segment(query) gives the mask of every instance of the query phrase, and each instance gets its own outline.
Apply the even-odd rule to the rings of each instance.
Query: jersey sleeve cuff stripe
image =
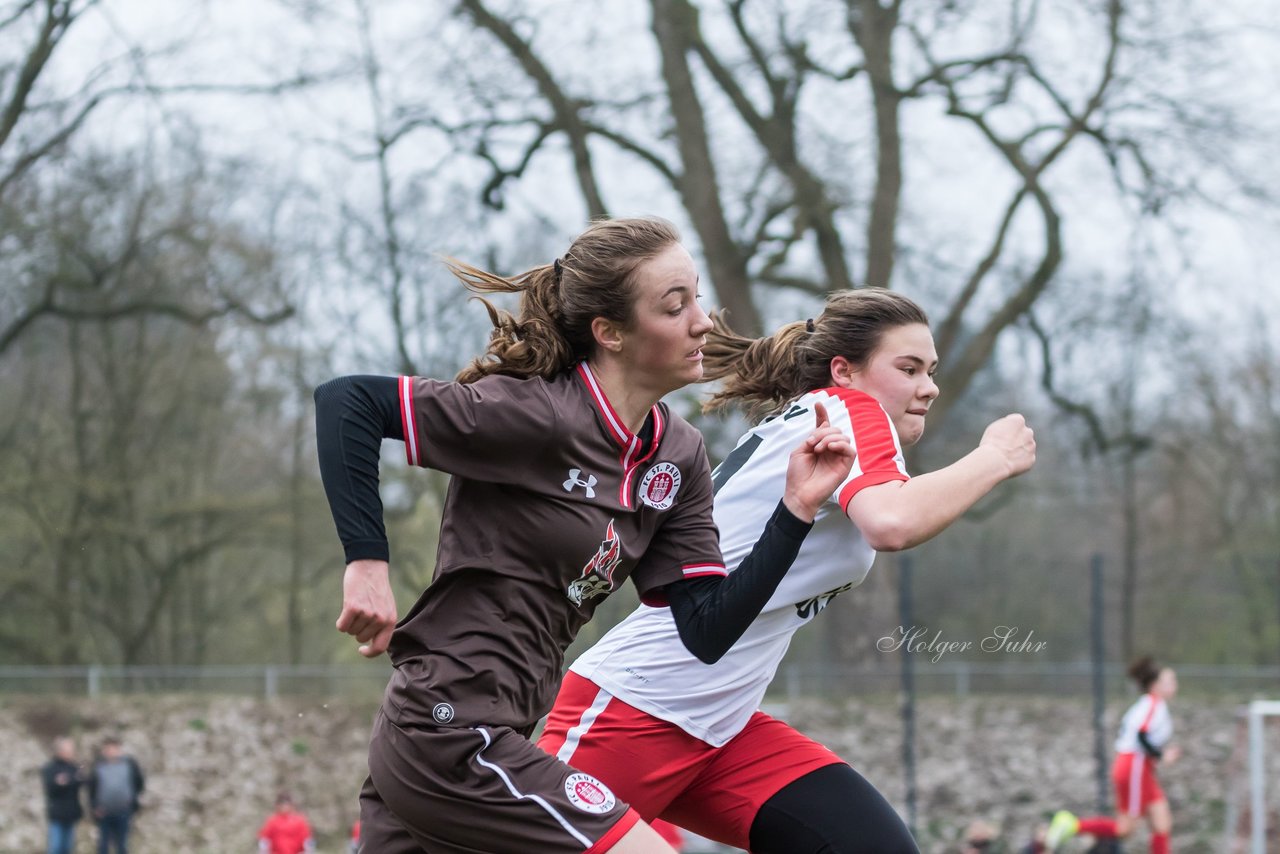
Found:
[[[842,512],[847,513],[847,506],[852,497],[865,488],[893,481],[906,481],[910,478],[895,468],[894,470],[866,472],[850,481],[845,486],[841,491],[839,497],[839,502]]]
[[[407,461],[411,465],[420,465],[419,444],[415,420],[413,416],[413,400],[412,396],[413,378],[408,376],[401,376],[399,381],[400,389],[400,408]]]
[[[725,566],[721,564],[695,564],[682,567],[682,571],[685,578],[697,577],[714,575],[723,576],[728,574]]]
[[[640,814],[633,808],[628,807],[622,818],[593,845],[583,854],[601,854],[608,851],[629,831],[640,821]]]

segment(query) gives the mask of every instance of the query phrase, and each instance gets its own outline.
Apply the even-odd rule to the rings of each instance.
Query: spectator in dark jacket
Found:
[[[54,740],[52,758],[42,767],[41,772],[49,824],[47,854],[70,854],[74,848],[74,836],[76,825],[83,816],[79,790],[85,781],[82,769],[76,760],[76,749],[74,741],[66,736]]]
[[[119,738],[109,737],[102,742],[99,759],[94,765],[89,781],[90,804],[99,829],[98,854],[107,854],[113,848],[120,854],[128,854],[127,842],[132,818],[139,806],[139,799],[145,784],[143,775],[136,761],[123,753]]]

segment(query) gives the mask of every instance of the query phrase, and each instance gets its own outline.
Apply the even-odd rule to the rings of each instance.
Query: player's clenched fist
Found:
[[[1027,426],[1025,419],[1021,414],[1013,413],[991,423],[985,430],[979,445],[992,448],[1000,452],[1006,460],[1009,469],[1007,477],[1014,477],[1027,471],[1034,465],[1036,457],[1036,446],[1033,430]]]
[[[361,644],[358,652],[367,657],[376,657],[387,649],[397,618],[396,606],[389,581],[389,568],[387,562],[376,560],[358,560],[347,564],[343,581],[343,607],[336,624],[337,630],[355,637]]]

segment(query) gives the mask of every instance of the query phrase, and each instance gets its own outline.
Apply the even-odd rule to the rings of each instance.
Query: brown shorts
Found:
[[[361,792],[362,851],[371,854],[395,854],[426,851],[430,854],[582,854],[608,851],[640,818],[595,777],[577,771],[541,750],[509,727],[440,728],[396,726],[380,712],[375,720],[369,755],[370,776]]]

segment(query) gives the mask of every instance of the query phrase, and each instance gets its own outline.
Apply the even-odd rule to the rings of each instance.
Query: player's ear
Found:
[[[832,385],[836,387],[847,388],[853,388],[853,380],[856,370],[851,362],[845,356],[834,356],[830,364],[830,374]]]
[[[602,317],[597,317],[592,320],[591,327],[593,337],[597,346],[604,350],[614,353],[621,352],[623,344],[623,332],[621,326],[615,322]]]

